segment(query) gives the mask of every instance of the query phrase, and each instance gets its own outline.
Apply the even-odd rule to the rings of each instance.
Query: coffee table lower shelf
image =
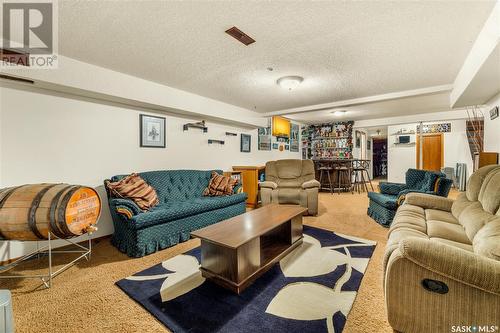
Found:
[[[270,243],[265,247],[260,249],[260,253],[261,263],[258,268],[256,264],[248,266],[244,264],[247,260],[243,258],[238,259],[238,251],[235,251],[235,256],[229,256],[229,258],[236,259],[236,262],[230,264],[220,272],[221,265],[217,265],[219,268],[219,274],[216,273],[204,267],[203,262],[201,268],[202,276],[215,283],[238,294],[239,294],[250,285],[259,277],[271,268],[275,264],[297,247],[302,244],[303,240],[302,236],[292,244],[278,243]],[[212,245],[217,247],[217,244],[207,245],[201,247],[206,249]],[[246,275],[247,273],[248,275],[238,281],[238,276],[241,277]],[[243,250],[240,255],[248,255],[248,253],[243,254]],[[242,264],[246,266],[242,268],[239,264]],[[228,279],[233,276],[234,280]]]
[[[239,294],[255,280],[303,242],[303,233],[302,216],[308,209],[295,205],[286,205],[270,204],[223,221],[192,232],[191,235],[201,239],[201,271],[203,276],[221,286]]]

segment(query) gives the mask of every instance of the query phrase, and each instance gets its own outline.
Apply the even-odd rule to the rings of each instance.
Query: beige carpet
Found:
[[[121,253],[111,246],[108,239],[103,239],[94,243],[91,262],[82,261],[54,279],[54,286],[50,289],[41,289],[39,281],[33,279],[15,280],[0,280],[0,289],[7,288],[13,292],[13,302],[17,332],[73,332],[168,332],[168,330],[114,285],[116,281],[200,245],[198,240],[193,240],[139,259],[132,259]],[[305,217],[305,224],[377,241],[378,245],[369,264],[357,297],[347,322],[344,332],[392,332],[387,322],[383,299],[382,278],[382,257],[386,241],[387,230],[377,224],[366,215],[368,200],[366,194],[336,194],[320,193],[320,214],[316,217]],[[42,265],[43,259],[15,269],[24,273],[36,272],[33,268],[37,262]]]

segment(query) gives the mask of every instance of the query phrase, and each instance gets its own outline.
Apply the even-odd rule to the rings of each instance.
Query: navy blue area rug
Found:
[[[199,269],[200,255],[199,247],[135,274],[116,283],[125,293],[140,304],[168,328],[175,332],[203,333],[208,332],[316,332],[342,332],[358,290],[366,268],[375,248],[375,242],[311,227],[304,226],[304,239],[303,243],[257,280],[239,296],[203,278]]]

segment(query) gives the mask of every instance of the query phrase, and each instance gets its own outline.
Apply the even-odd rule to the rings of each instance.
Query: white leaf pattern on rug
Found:
[[[288,277],[308,277],[326,274],[334,271],[338,265],[346,265],[346,271],[336,282],[333,289],[320,284],[309,282],[292,283],[280,290],[267,307],[266,312],[284,318],[299,320],[311,320],[326,319],[328,332],[334,333],[333,315],[340,310],[346,318],[354,302],[357,292],[353,291],[342,291],[342,286],[350,279],[353,268],[363,274],[370,260],[366,258],[352,258],[349,249],[350,247],[369,246],[377,243],[369,241],[363,242],[359,239],[349,239],[362,243],[334,245],[334,246],[322,247],[320,242],[312,236],[304,235],[303,244],[280,261],[280,266],[284,275]],[[345,254],[339,252],[334,249],[344,249]]]
[[[337,291],[320,284],[308,282],[300,282],[290,284],[280,290],[267,307],[266,312],[283,318],[299,320],[312,320],[327,319],[328,332],[334,333],[333,320],[333,314],[340,311],[347,317],[356,296],[356,292],[352,291]]]
[[[302,245],[283,258],[280,262],[280,267],[283,273],[287,277],[309,277],[327,274],[335,270],[339,265],[343,265],[348,263],[359,272],[363,273],[368,263],[369,259],[365,258],[353,258],[333,249],[338,248],[342,248],[346,246],[366,246],[371,244],[347,244],[328,247],[322,247],[320,242],[316,239],[308,235],[304,235],[303,241]]]
[[[160,292],[161,298],[163,302],[171,300],[181,295],[185,294],[203,284],[205,280],[202,276],[199,268],[200,266],[197,258],[189,255],[182,254],[162,262],[162,267],[174,273],[169,273],[146,276],[132,276],[125,278],[128,280],[142,281],[160,279],[166,278],[161,287]]]
[[[257,316],[268,313],[264,324],[270,331],[273,323],[281,323],[284,318],[303,322],[289,323],[290,327],[314,327],[311,331],[320,332],[327,328],[328,333],[340,333],[353,304],[362,278],[377,242],[305,226],[303,243],[282,259],[279,264],[281,269],[272,270],[274,275],[269,276],[265,288],[249,298],[232,298],[234,309],[231,318],[212,316],[210,310],[205,310],[202,317],[215,325],[210,330],[192,321],[191,312],[177,311],[164,312],[164,307],[169,307],[168,303],[162,304],[158,301],[164,302],[174,299],[189,308],[191,304],[183,304],[188,301],[181,296],[192,292],[201,297],[199,302],[205,302],[204,297],[210,293],[212,302],[209,308],[217,313],[227,313],[227,299],[211,288],[197,289],[206,280],[201,276],[199,260],[200,249],[193,250],[160,263],[169,272],[162,272],[159,266],[148,269],[153,272],[129,277],[117,283],[123,290],[147,309],[165,325],[174,327],[180,323],[185,323],[179,331],[215,331],[214,327],[231,327],[233,331],[255,332],[260,323],[247,322],[243,328],[233,322],[241,315],[244,321],[250,315]],[[165,279],[159,288],[159,283],[137,286],[142,281]],[[352,257],[350,252],[356,248],[356,258]],[[323,241],[334,245],[321,247]],[[135,283],[125,282],[127,280],[137,281]],[[260,302],[253,304],[254,298]],[[149,295],[144,299],[143,294]],[[162,296],[152,298],[153,295]],[[258,288],[264,288],[261,284]]]

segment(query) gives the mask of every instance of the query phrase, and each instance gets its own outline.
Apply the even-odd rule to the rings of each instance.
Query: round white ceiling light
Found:
[[[346,110],[335,110],[337,111],[333,111],[332,114],[337,117],[340,117],[346,114]]]
[[[296,88],[303,82],[304,78],[299,76],[284,76],[286,77],[282,77],[277,80],[277,84],[282,88],[288,90],[292,90]]]

